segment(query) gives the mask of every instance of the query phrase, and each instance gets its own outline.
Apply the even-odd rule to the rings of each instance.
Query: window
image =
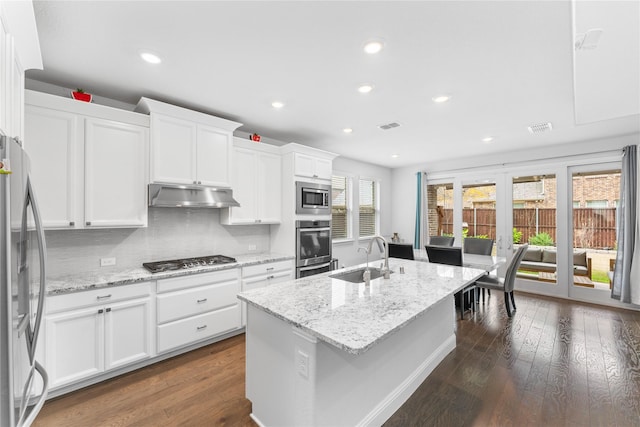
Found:
[[[580,201],[575,201],[574,199],[573,204],[573,208],[580,208]]]
[[[364,179],[359,179],[359,237],[370,237],[377,234],[377,218],[378,214],[377,197],[378,184],[374,180]]]
[[[516,209],[521,209],[525,208],[525,202],[513,202],[513,208]]]
[[[351,198],[349,185],[350,179],[344,176],[338,176],[334,175],[331,182],[332,200],[332,239],[345,239],[351,237],[351,223],[350,219],[351,213]]]

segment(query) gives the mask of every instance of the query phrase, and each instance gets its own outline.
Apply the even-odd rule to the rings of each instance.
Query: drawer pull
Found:
[[[199,326],[196,328],[198,331],[203,330],[207,328],[207,325],[201,325],[203,326]]]
[[[106,308],[106,312],[109,313],[107,312],[111,312],[111,308]]]
[[[273,275],[269,275],[271,276],[267,276],[267,279],[272,279],[276,276]]]
[[[103,309],[99,309],[98,312],[98,314],[101,314],[105,311]]]
[[[198,304],[203,303],[207,301],[207,298],[202,298],[204,299],[198,299],[197,302]]]
[[[274,270],[274,267],[270,267],[266,268],[266,271],[270,271]]]
[[[111,298],[112,294],[108,294],[108,295],[101,296],[97,296],[97,300],[101,300],[109,298]]]

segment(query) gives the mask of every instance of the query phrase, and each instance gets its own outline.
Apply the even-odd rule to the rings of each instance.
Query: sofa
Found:
[[[555,249],[540,247],[529,247],[520,265],[519,269],[524,270],[540,272],[555,272],[557,268],[556,265],[556,256],[557,254]],[[586,251],[574,251],[573,256],[574,275],[581,276],[585,276],[591,279],[591,258],[587,257]]]

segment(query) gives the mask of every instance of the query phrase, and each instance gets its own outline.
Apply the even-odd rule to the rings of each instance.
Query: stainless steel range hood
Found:
[[[233,198],[232,189],[220,187],[212,187],[199,185],[159,184],[149,184],[149,206],[158,207],[183,207],[206,208],[216,208],[237,207],[241,205]]]

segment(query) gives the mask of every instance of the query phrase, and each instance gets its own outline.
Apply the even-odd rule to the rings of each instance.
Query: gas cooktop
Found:
[[[210,266],[237,262],[235,258],[222,255],[213,255],[211,256],[198,257],[164,261],[143,263],[143,267],[152,273],[176,270],[181,270],[205,266]]]

